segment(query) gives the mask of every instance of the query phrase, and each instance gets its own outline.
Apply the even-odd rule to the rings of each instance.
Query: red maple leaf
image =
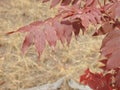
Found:
[[[80,82],[81,82],[86,85],[88,85],[94,90],[112,90],[112,87],[110,85],[112,80],[111,77],[112,79],[112,74],[108,74],[104,75],[101,73],[93,73],[89,71],[91,70],[88,69],[84,72],[86,73],[81,76],[80,77]]]
[[[43,52],[47,42],[48,42],[49,46],[54,50],[55,45],[56,47],[57,40],[60,40],[62,44],[66,43],[67,41],[67,45],[69,45],[72,37],[73,32],[77,37],[79,34],[80,30],[82,30],[83,34],[88,28],[90,24],[94,25],[96,29],[98,24],[102,25],[95,31],[94,36],[107,34],[106,35],[104,39],[103,38],[101,49],[101,54],[107,59],[104,59],[100,62],[104,64],[105,66],[100,67],[105,72],[99,73],[93,73],[88,69],[84,72],[86,73],[81,76],[80,82],[83,82],[86,86],[86,84],[90,86],[93,90],[111,90],[115,88],[115,89],[119,90],[120,88],[120,76],[119,78],[120,73],[119,69],[120,65],[120,23],[119,19],[120,15],[120,0],[102,0],[104,1],[103,5],[99,0],[52,0],[51,3],[50,7],[52,8],[59,4],[61,7],[58,14],[53,18],[48,18],[47,20],[43,21],[37,21],[30,24],[22,27],[20,28],[16,31],[9,32],[6,34],[11,34],[17,32],[27,33],[23,42],[22,49],[23,55],[25,52],[33,42],[38,53],[39,59],[42,52]],[[116,72],[114,73],[104,73],[112,70],[112,69]],[[51,1],[49,0],[42,0],[43,4],[45,2]],[[110,85],[114,83],[114,88]],[[115,78],[113,83],[112,78],[113,77]]]

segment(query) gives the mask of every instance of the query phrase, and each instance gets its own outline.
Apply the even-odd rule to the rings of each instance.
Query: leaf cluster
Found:
[[[100,1],[102,0],[42,0],[43,3],[50,1],[51,1],[50,9],[51,8],[52,8],[59,4],[60,6],[58,14],[55,17],[51,18],[46,19],[48,20],[42,21],[37,21],[29,24],[20,28],[16,31],[9,32],[6,34],[9,34],[17,32],[27,33],[23,42],[22,48],[22,52],[25,53],[25,52],[29,47],[32,43],[34,44],[38,53],[39,59],[44,49],[47,42],[54,51],[54,47],[55,47],[58,40],[64,45],[66,42],[69,46],[73,33],[76,37],[79,35],[80,29],[84,34],[88,29],[89,25],[92,24],[96,29],[93,35],[94,36],[102,35],[106,35],[104,39],[103,40],[102,45],[100,49],[101,55],[105,57],[105,59],[101,61],[104,65],[102,68],[104,72],[100,73],[93,73],[88,69],[82,77],[81,75],[81,82],[84,82],[84,84],[88,84],[93,90],[113,90],[114,88],[118,90],[120,89],[120,77],[119,79],[120,73],[120,69],[119,71],[120,63],[120,19],[120,0],[103,0],[103,2]],[[107,73],[111,71],[114,70],[114,73]],[[114,78],[114,81],[111,79]],[[115,86],[113,88],[112,84],[113,85]],[[100,25],[100,27],[97,26]]]

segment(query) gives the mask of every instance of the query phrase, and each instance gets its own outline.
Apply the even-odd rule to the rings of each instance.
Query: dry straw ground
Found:
[[[78,82],[79,82],[79,77],[87,67],[90,67],[93,71],[96,70],[97,66],[96,61],[98,60],[99,56],[99,50],[101,42],[101,38],[97,37],[91,37],[91,35],[88,35],[80,36],[77,41],[73,39],[71,44],[69,48],[67,47],[63,47],[59,42],[56,48],[55,52],[52,52],[50,48],[48,46],[44,52],[38,66],[37,59],[37,54],[35,50],[34,46],[31,46],[28,51],[26,55],[22,56],[20,48],[25,35],[26,34],[22,34],[18,33],[8,36],[4,36],[4,33],[11,31],[16,30],[20,27],[28,24],[36,20],[43,20],[49,17],[54,15],[56,13],[56,9],[51,9],[50,11],[48,4],[41,4],[40,1],[42,0],[0,0],[0,90],[17,90],[21,88],[28,88],[45,84],[49,82],[53,82],[64,76],[66,77],[66,81],[71,78]],[[64,83],[61,89],[62,90],[72,90],[68,87],[67,83]]]

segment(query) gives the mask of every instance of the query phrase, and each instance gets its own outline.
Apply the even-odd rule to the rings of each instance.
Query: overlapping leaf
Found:
[[[57,21],[61,18],[60,17],[59,15],[57,16],[56,17],[52,19],[53,18],[50,18],[43,22],[41,21],[37,21],[25,26],[20,28],[16,31],[9,32],[6,34],[9,34],[17,32],[26,32],[27,34],[23,42],[22,49],[23,55],[32,43],[34,44],[38,53],[39,59],[41,55],[44,50],[44,49],[46,45],[46,41],[47,41],[51,48],[54,50],[55,45],[56,47],[57,40],[60,40],[62,44],[66,43],[67,41],[67,45],[69,45],[72,37],[72,32],[74,32],[76,36],[77,35],[79,34],[80,27],[78,28],[74,27],[72,24],[66,25],[67,24],[63,24],[60,22]],[[75,26],[78,23],[74,23]]]
[[[52,0],[50,7],[51,7],[51,8],[56,6],[61,0]]]
[[[55,28],[48,24],[46,24],[44,30],[45,30],[46,38],[50,46],[53,48],[56,46],[57,38],[56,31],[55,33]]]
[[[108,32],[108,36],[107,34],[103,41],[101,49],[102,56],[103,55],[108,58],[107,67],[110,68],[116,68],[120,66],[120,30],[115,30],[111,31],[109,34]]]
[[[110,86],[112,79],[111,80],[112,76],[111,78],[112,74],[110,75],[108,74],[104,75],[100,73],[93,73],[89,71],[91,70],[87,69],[85,72],[85,74],[83,74],[80,78],[80,82],[85,83],[83,84],[88,85],[94,90],[112,90],[112,86],[111,88]]]
[[[120,1],[118,0],[111,0],[112,2],[104,6],[104,11],[113,19],[118,19],[120,16]]]
[[[100,60],[100,63],[104,64],[101,66],[98,67],[105,71],[107,69],[106,65],[108,60],[106,59],[102,59],[104,60]]]
[[[65,6],[63,5],[68,5],[73,1],[71,0],[62,0],[61,5]]]
[[[66,6],[72,4],[72,5],[77,4],[77,2],[81,1],[79,0],[42,0],[43,4],[45,2],[51,1],[51,5],[49,6],[54,7],[60,3],[61,3],[62,6]]]
[[[92,7],[81,9],[74,7],[66,7],[62,8],[61,14],[62,13],[64,13],[63,19],[64,17],[64,23],[66,19],[66,23],[68,23],[68,21],[72,23],[77,22],[79,22],[79,26],[80,24],[82,28],[83,26],[82,30],[87,30],[87,29],[89,25],[89,24],[93,24],[95,27],[97,24],[101,24],[103,21],[103,17],[101,12],[99,8],[94,8]]]
[[[113,30],[114,30],[114,24],[109,22],[106,22],[98,29],[97,30],[93,35],[93,36],[102,35],[103,35]]]
[[[119,90],[120,88],[120,70],[119,70],[116,75],[115,78],[115,82],[116,80],[115,84],[118,89]]]

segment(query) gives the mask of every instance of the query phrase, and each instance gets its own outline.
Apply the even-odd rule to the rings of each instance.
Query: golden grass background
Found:
[[[79,82],[79,77],[84,71],[87,67],[90,67],[93,71],[96,70],[98,64],[96,63],[99,57],[99,50],[101,43],[101,39],[103,38],[97,37],[93,37],[91,36],[91,31],[94,28],[89,28],[91,29],[89,33],[90,35],[83,35],[85,36],[80,35],[77,41],[73,38],[69,48],[67,47],[63,47],[59,42],[57,45],[55,52],[51,51],[50,47],[47,47],[41,57],[39,64],[38,65],[37,58],[37,54],[35,50],[34,46],[31,46],[27,52],[27,54],[23,56],[22,55],[21,51],[21,47],[25,34],[16,33],[12,35],[6,36],[3,34],[10,31],[16,30],[20,27],[28,24],[34,21],[39,20],[43,20],[51,16],[54,16],[57,10],[55,9],[49,9],[49,4],[41,4],[40,1],[42,0],[0,0],[0,90],[18,90],[21,88],[28,88],[37,86],[45,84],[49,82],[53,82],[64,76],[66,77],[66,81],[71,78],[78,82]],[[61,90],[73,90],[68,87],[67,83],[64,83],[62,87],[61,86]]]

